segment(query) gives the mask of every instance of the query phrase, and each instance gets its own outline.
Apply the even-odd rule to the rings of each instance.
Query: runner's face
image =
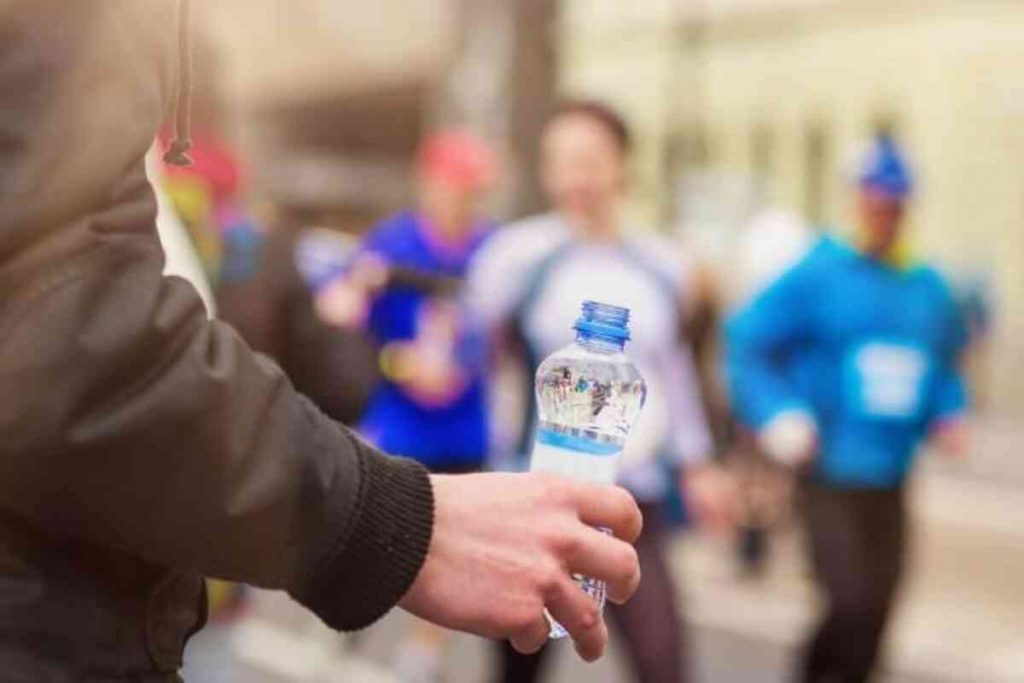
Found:
[[[864,246],[869,253],[883,255],[889,252],[899,239],[905,210],[905,200],[868,188],[862,188],[859,195],[858,210]]]
[[[472,231],[477,209],[483,193],[442,178],[423,176],[420,180],[420,198],[421,210],[439,227],[450,233],[467,233]]]
[[[553,205],[559,212],[586,225],[603,225],[613,218],[625,188],[625,161],[623,153],[613,135],[601,123],[583,115],[566,115],[552,122],[545,133],[542,145],[542,176],[546,192]]]

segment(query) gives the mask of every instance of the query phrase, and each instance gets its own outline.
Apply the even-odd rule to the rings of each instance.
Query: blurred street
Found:
[[[1008,421],[989,419],[978,426],[978,449],[967,463],[928,462],[915,488],[916,550],[915,567],[891,638],[889,683],[1008,683],[1024,680],[1024,632],[1020,628],[1020,608],[1024,600],[1024,474],[1024,465],[1013,447],[1024,435]],[[727,548],[711,540],[680,538],[672,555],[685,589],[698,681],[712,683],[785,682],[792,654],[813,618],[814,596],[797,552],[798,534],[789,531],[776,540],[770,574],[758,581],[738,580]],[[189,657],[201,656],[203,644],[231,642],[232,670],[215,668],[225,664],[193,662],[185,677],[191,683],[242,681],[257,683],[324,682],[337,681],[394,682],[386,666],[410,619],[396,614],[356,640],[345,643],[322,628],[281,595],[259,593],[250,616],[230,632],[216,630],[196,640]],[[630,679],[620,652],[614,645],[608,658],[591,668],[578,662],[565,645],[548,680],[570,683],[616,683]],[[448,681],[487,682],[492,654],[482,640],[456,637],[449,659]]]

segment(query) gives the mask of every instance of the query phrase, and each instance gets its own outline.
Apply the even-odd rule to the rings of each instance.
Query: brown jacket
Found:
[[[163,255],[154,229],[155,203],[144,174],[143,156],[169,109],[177,81],[176,3],[172,0],[0,0],[0,679],[5,681],[176,680],[184,641],[202,621],[201,575],[287,590],[336,629],[355,629],[368,625],[396,604],[413,580],[425,556],[433,524],[430,481],[420,466],[384,457],[329,420],[294,390],[275,365],[252,352],[225,324],[207,321],[197,295],[184,281],[162,277]]]

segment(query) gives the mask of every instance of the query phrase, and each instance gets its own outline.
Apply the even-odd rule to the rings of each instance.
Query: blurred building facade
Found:
[[[1024,335],[1024,93],[1019,73],[1024,59],[1024,4],[1005,0],[635,0],[562,0],[560,20],[561,66],[558,85],[563,92],[601,96],[622,107],[638,130],[639,159],[636,171],[636,211],[651,224],[682,224],[692,232],[715,231],[721,244],[757,206],[780,206],[798,210],[818,225],[849,225],[848,168],[860,144],[878,129],[895,132],[914,158],[921,185],[911,229],[918,249],[954,273],[989,280],[997,310],[997,329],[986,372],[992,403],[1024,414],[1024,364],[1017,339]],[[701,205],[717,202],[717,215],[708,216]]]
[[[233,0],[206,0],[198,15],[199,28],[219,60],[217,81],[231,134],[250,160],[256,187],[276,203],[353,230],[411,201],[411,161],[422,132],[434,126],[465,126],[492,140],[508,162],[511,180],[504,190],[501,209],[507,213],[537,200],[527,169],[532,162],[532,148],[522,144],[538,126],[536,110],[522,105],[528,101],[550,102],[554,78],[553,35],[531,28],[552,22],[555,0],[381,0],[369,4],[328,0],[272,0],[256,3]]]

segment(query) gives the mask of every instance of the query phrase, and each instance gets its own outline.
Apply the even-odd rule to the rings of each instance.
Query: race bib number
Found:
[[[931,360],[927,351],[920,347],[910,344],[888,342],[870,342],[857,347],[848,358],[845,372],[848,398],[854,410],[865,417],[894,420],[912,420],[920,418],[924,411],[927,380],[931,373]]]

